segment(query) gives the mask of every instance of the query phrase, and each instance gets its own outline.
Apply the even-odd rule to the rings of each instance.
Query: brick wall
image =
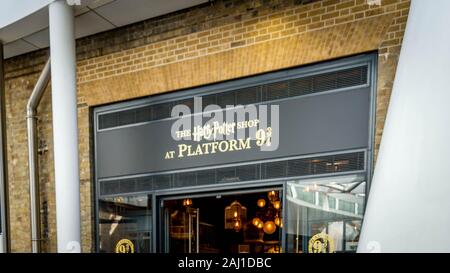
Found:
[[[96,58],[80,61],[78,73],[80,82],[84,82],[106,78],[116,75],[122,74],[202,56],[239,47],[245,47],[253,44],[308,32],[388,13],[395,13],[397,17],[380,49],[381,53],[397,52],[404,29],[409,5],[409,1],[393,0],[385,0],[382,7],[366,5],[366,0],[352,0],[348,1],[328,0],[305,5],[290,6],[286,3],[299,1],[271,1],[284,3],[284,5],[265,6],[260,3],[268,1],[239,1],[246,3],[233,10],[247,12],[238,15],[232,14],[222,19],[220,24],[214,21],[209,29],[202,25],[198,31],[184,35],[188,30],[196,29],[188,24],[183,28],[169,29],[163,37],[150,39],[140,38],[151,42],[145,45],[104,55]],[[212,10],[213,14],[226,11],[226,5],[219,1]],[[141,44],[138,39],[135,44]],[[206,16],[202,12],[201,16]]]
[[[379,64],[377,94],[376,150],[378,150],[409,8],[409,0],[381,0],[382,6],[369,6],[365,0],[256,0],[252,1],[236,0],[223,0],[177,12],[78,40],[77,45],[79,97],[78,101],[82,234],[83,252],[92,251],[92,218],[92,142],[90,130],[90,107],[108,102],[129,99],[242,76],[374,50],[379,50]],[[11,249],[16,252],[30,251],[27,144],[26,129],[26,103],[29,96],[48,56],[48,49],[12,58],[6,61],[7,119],[10,224],[11,228]],[[56,252],[56,228],[54,186],[51,102],[49,87],[38,109],[39,118],[38,133],[40,141],[39,170],[41,190],[41,203],[45,202],[48,213],[42,213],[42,227],[48,231],[48,239],[43,245],[44,251]],[[223,69],[201,78],[195,76],[221,60]],[[264,57],[264,61],[247,69],[245,56]],[[352,39],[352,45],[329,34],[335,33]],[[298,52],[294,59],[284,54],[289,50]],[[123,87],[109,93],[105,91],[112,85]],[[242,67],[238,72],[232,71],[237,64]],[[165,73],[179,76],[168,79]],[[187,75],[194,80],[186,81]],[[370,27],[372,32],[363,32]],[[289,48],[293,42],[298,44]]]

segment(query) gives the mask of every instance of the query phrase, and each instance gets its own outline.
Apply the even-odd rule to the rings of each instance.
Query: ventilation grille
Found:
[[[329,174],[364,170],[365,162],[364,152],[351,153],[327,156],[297,159],[232,167],[221,168],[198,171],[159,175],[151,175],[146,177],[100,182],[100,196],[109,195],[148,191],[216,184],[221,184],[235,182],[255,181],[255,180],[297,177],[324,174]]]
[[[202,102],[204,107],[214,104],[224,108],[228,105],[246,105],[256,103],[264,102],[291,97],[302,96],[310,94],[338,89],[364,85],[368,83],[368,65],[338,71],[272,83],[209,95],[202,96]],[[145,122],[158,120],[171,117],[172,108],[177,105],[186,105],[193,111],[193,98],[140,107],[111,113],[107,113],[99,115],[98,124],[99,129],[105,129]]]

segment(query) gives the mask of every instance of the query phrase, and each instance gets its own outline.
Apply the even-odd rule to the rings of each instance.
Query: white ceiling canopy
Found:
[[[0,30],[7,26],[24,18],[32,14],[46,6],[55,0],[31,0],[33,1],[27,0],[1,0],[0,7]]]
[[[77,39],[144,20],[208,2],[208,0],[80,0],[81,5],[75,5],[75,35]],[[5,59],[40,49],[49,47],[48,14],[47,4],[55,0],[3,0],[0,4],[0,10],[17,9],[23,9],[21,15],[9,16],[8,19],[0,19],[0,39],[5,44],[4,49],[4,53]],[[33,5],[25,9],[26,3],[38,1],[40,5]],[[8,12],[0,12],[0,18],[2,18],[3,14]],[[12,6],[12,2],[21,4]]]

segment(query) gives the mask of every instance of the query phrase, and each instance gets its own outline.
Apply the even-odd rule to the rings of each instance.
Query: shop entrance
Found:
[[[276,252],[297,253],[326,252],[353,252],[357,249],[372,169],[375,110],[376,55],[368,54],[246,78],[95,108],[93,113],[95,173],[96,243],[98,252],[121,252],[130,249],[137,253],[159,252],[182,253],[256,253]],[[258,119],[267,119],[269,126],[255,132],[243,127],[243,134],[225,135],[231,144],[245,141],[246,149],[227,148],[225,142],[221,151],[212,152],[212,145],[220,145],[216,138],[196,140],[173,137],[174,128],[180,134],[196,123],[194,117],[201,117],[201,125],[210,125],[209,113],[219,114],[237,124],[254,120],[247,112],[243,115],[233,112],[241,107],[229,107],[241,105],[256,110]],[[171,116],[176,106],[195,111],[194,115]],[[274,149],[263,150],[260,144],[266,143],[268,134]],[[190,121],[191,126],[177,128],[185,121]],[[201,107],[195,107],[198,97],[202,99]],[[121,242],[128,242],[123,250]],[[189,134],[195,133],[195,125]]]
[[[282,189],[270,189],[272,190],[234,194],[226,193],[217,193],[201,197],[187,196],[180,198],[169,198],[162,200],[161,214],[164,218],[162,231],[165,251],[171,253],[277,253],[281,251],[283,222],[282,215]]]

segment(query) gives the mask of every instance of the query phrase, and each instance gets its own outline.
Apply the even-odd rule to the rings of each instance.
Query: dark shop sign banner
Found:
[[[250,105],[256,109],[255,114],[240,115],[236,113],[236,109],[226,109],[158,121],[98,132],[96,145],[97,151],[97,175],[101,178],[175,170],[244,162],[335,151],[339,150],[365,148],[368,144],[370,108],[370,88],[360,88],[346,91],[294,98],[258,105]]]

